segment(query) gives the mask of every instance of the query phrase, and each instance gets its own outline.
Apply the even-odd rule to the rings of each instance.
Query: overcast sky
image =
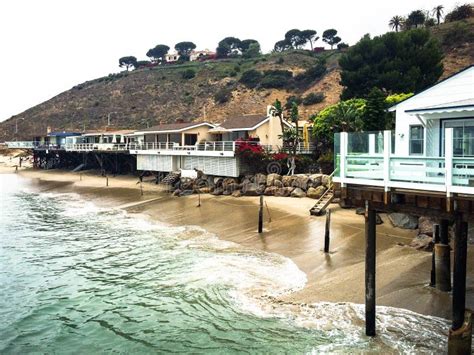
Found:
[[[319,35],[327,28],[335,28],[344,42],[353,44],[365,34],[377,35],[388,31],[387,23],[393,15],[404,15],[415,9],[432,9],[435,5],[443,4],[448,11],[455,6],[456,1],[416,1],[411,0],[383,1],[251,0],[223,1],[212,0],[154,0],[14,0],[2,2],[0,6],[0,63],[2,70],[0,78],[0,121],[4,120],[71,88],[76,84],[121,70],[118,66],[118,57],[132,55],[144,60],[147,50],[157,44],[166,44],[172,48],[179,41],[192,41],[201,49],[215,49],[217,42],[228,35],[242,39],[253,38],[259,41],[264,52],[270,51],[276,41],[282,39],[286,31],[293,28],[317,30]]]

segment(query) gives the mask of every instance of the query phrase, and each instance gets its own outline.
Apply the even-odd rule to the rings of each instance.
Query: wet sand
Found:
[[[355,214],[353,209],[341,209],[338,205],[332,204],[331,246],[329,255],[322,253],[325,218],[310,216],[308,211],[315,201],[307,198],[264,197],[269,209],[264,209],[264,234],[258,235],[257,230],[258,197],[235,198],[223,196],[201,195],[201,207],[197,208],[198,196],[174,197],[153,183],[143,183],[143,197],[136,177],[127,176],[109,177],[109,187],[105,186],[107,181],[93,172],[80,174],[53,170],[48,171],[27,169],[19,170],[20,175],[31,180],[31,185],[40,191],[75,192],[104,207],[122,207],[130,212],[142,214],[155,221],[175,225],[197,225],[215,234],[220,238],[238,243],[242,246],[280,254],[292,259],[300,269],[307,274],[308,282],[304,289],[284,297],[283,300],[300,303],[311,303],[320,301],[364,303],[364,218]],[[434,290],[428,286],[431,266],[431,253],[416,250],[399,244],[409,244],[417,232],[392,227],[385,215],[381,215],[385,223],[377,227],[377,305],[391,306],[408,309],[423,314],[451,319],[451,295]],[[468,253],[467,307],[474,308],[474,246],[470,246]],[[0,164],[0,172],[13,172],[13,168]]]

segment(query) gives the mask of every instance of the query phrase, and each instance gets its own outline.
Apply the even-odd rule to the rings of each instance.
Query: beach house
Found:
[[[340,133],[335,136],[335,170],[334,181],[341,183],[343,187],[348,184],[383,187],[385,191],[395,188],[442,192],[449,198],[453,194],[463,194],[474,195],[474,66],[470,66],[417,94],[389,108],[396,116],[395,131],[359,133]]]

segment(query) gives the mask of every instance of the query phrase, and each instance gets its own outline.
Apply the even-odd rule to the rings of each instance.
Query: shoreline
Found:
[[[341,302],[364,303],[364,217],[355,214],[354,209],[343,209],[332,203],[332,216],[330,254],[326,255],[323,251],[325,217],[310,217],[309,210],[314,204],[314,199],[266,196],[265,201],[269,207],[264,209],[264,232],[260,236],[257,231],[258,197],[240,197],[201,195],[201,207],[197,208],[198,196],[173,197],[160,186],[144,182],[142,197],[136,177],[130,176],[109,177],[109,187],[105,178],[85,172],[81,174],[57,170],[35,170],[22,167],[17,174],[29,180],[37,191],[75,192],[102,207],[122,208],[132,213],[141,214],[154,221],[174,225],[196,225],[214,234],[221,239],[235,242],[245,247],[279,254],[289,258],[307,275],[307,283],[303,289],[281,297],[281,301],[298,303]],[[451,295],[428,287],[431,264],[431,253],[416,250],[407,246],[416,235],[416,231],[393,228],[383,214],[384,224],[377,227],[377,305],[408,309],[417,313],[451,319]],[[466,307],[474,309],[474,281],[472,277],[474,250],[473,246],[468,247],[468,271]],[[15,168],[0,166],[0,173],[13,173]]]

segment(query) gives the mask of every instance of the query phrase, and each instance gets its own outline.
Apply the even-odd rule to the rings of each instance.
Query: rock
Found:
[[[325,187],[329,187],[331,180],[331,178],[327,175],[323,174],[321,178],[321,184],[325,186]]]
[[[294,180],[293,181],[291,186],[299,188],[305,191],[307,190],[308,185],[309,177],[305,175],[296,175]]]
[[[259,187],[257,189],[257,193],[258,195],[262,195],[264,192],[266,188],[266,186],[264,183],[263,185],[259,185]]]
[[[221,195],[222,195],[224,191],[221,187],[218,187],[214,188],[214,189],[211,194],[216,196]]]
[[[207,179],[202,179],[202,178],[194,181],[193,188],[196,190],[209,186]]]
[[[182,192],[180,189],[177,189],[173,191],[172,195],[175,196],[180,196]]]
[[[224,179],[221,177],[214,177],[213,181],[214,185],[214,186],[219,187],[221,187]]]
[[[420,216],[418,220],[418,224],[419,232],[417,232],[421,235],[424,235],[433,236],[433,225],[439,223],[436,219],[424,216]]]
[[[242,195],[241,191],[239,190],[237,190],[233,192],[232,195],[234,197],[241,197]]]
[[[416,229],[418,224],[418,218],[414,216],[402,213],[389,213],[388,217],[393,226],[405,229]]]
[[[357,207],[355,213],[358,215],[365,215],[365,208],[361,207]]]
[[[376,224],[379,225],[384,223],[382,219],[378,213],[376,215]]]
[[[264,192],[264,195],[269,196],[271,196],[275,194],[276,190],[277,190],[279,189],[275,186],[270,186],[266,188]]]
[[[197,191],[200,193],[210,193],[211,191],[210,192],[211,188],[209,187],[204,187],[202,188],[201,188]]]
[[[240,185],[236,183],[230,183],[232,184],[224,185],[223,183],[223,187],[224,191],[228,191],[232,193],[233,192],[237,190],[240,190]]]
[[[290,195],[293,190],[293,188],[291,187],[284,187],[282,188],[278,188],[275,192],[275,196],[282,197],[286,197],[290,196]]]
[[[224,190],[222,194],[226,196],[228,196],[232,194],[231,191],[227,190]]]
[[[224,190],[227,190],[229,185],[235,184],[237,183],[236,179],[232,178],[224,178],[222,182],[222,186]]]
[[[254,182],[259,185],[266,185],[267,181],[267,176],[264,174],[259,174],[261,173],[257,174],[256,174],[254,178]]]
[[[293,181],[297,178],[294,176],[289,176],[285,175],[287,176],[282,176],[282,182],[284,187],[291,187],[293,183]]]
[[[257,190],[259,187],[260,186],[254,183],[248,183],[243,185],[242,190],[243,195],[248,196],[258,196],[259,194]]]
[[[313,187],[315,188],[321,185],[322,178],[322,174],[313,174],[309,176],[308,187]]]
[[[283,184],[284,183],[280,180],[274,180],[273,185],[274,186],[278,188],[280,188],[284,187]]]
[[[291,197],[301,198],[306,196],[306,193],[300,187],[296,187],[291,193]]]
[[[319,199],[324,193],[326,190],[326,189],[323,185],[316,187],[317,188],[311,187],[309,188],[306,195],[311,198],[315,199]]]
[[[430,236],[425,234],[421,234],[414,238],[410,244],[410,247],[412,247],[418,250],[429,251],[431,252],[433,249],[433,238]]]
[[[187,190],[183,190],[180,194],[180,196],[188,196],[193,194],[194,192],[194,190],[188,189]]]
[[[275,186],[275,181],[277,181],[281,182],[282,176],[278,174],[274,173],[267,175],[266,185],[269,186]]]
[[[193,179],[189,178],[181,178],[180,181],[180,189],[183,190],[190,190],[194,189],[194,183]]]

